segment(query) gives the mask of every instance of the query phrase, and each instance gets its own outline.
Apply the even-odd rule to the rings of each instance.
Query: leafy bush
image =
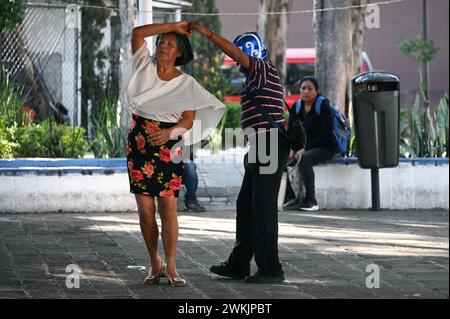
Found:
[[[16,127],[15,126],[9,127],[6,125],[6,121],[4,119],[0,118],[0,158],[6,158],[8,159],[13,158],[16,151],[19,145],[18,144],[15,140]]]
[[[3,76],[4,81],[0,81],[0,158],[41,157],[67,157],[74,158],[84,156],[88,145],[85,136],[85,130],[82,128],[72,127],[56,123],[54,119],[48,119],[38,124],[29,124],[30,120],[26,112],[22,112],[23,101],[20,90],[16,89],[10,82],[8,76]]]
[[[430,123],[425,109],[419,107],[420,100],[418,95],[412,110],[401,110],[401,122],[400,133],[401,137],[400,144],[400,150],[401,156],[408,157],[448,157],[449,138],[448,133],[449,126],[448,99],[448,95],[446,92],[438,106],[432,111],[435,113],[436,121],[437,138],[435,142],[432,141],[430,131]]]
[[[224,116],[224,128],[240,128],[241,126],[241,107],[239,103],[225,103],[227,110],[226,114]]]
[[[0,117],[3,121],[3,126],[12,126],[16,123],[23,123],[24,121],[21,114],[21,108],[23,104],[23,100],[21,96],[21,91],[17,88],[12,85],[8,76],[2,74],[0,77],[5,80],[0,81]]]
[[[120,124],[117,117],[117,103],[105,99],[102,102],[96,115],[91,115],[91,120],[93,125],[92,130],[92,140],[91,149],[94,153],[96,158],[110,158],[125,157],[125,151],[126,139],[124,134],[120,128]]]
[[[17,128],[16,139],[18,147],[15,153],[15,157],[39,157],[62,158],[76,158],[83,157],[86,152],[88,145],[85,136],[85,132],[84,128],[77,127],[73,127],[66,125],[57,123],[51,119],[47,119],[38,124],[33,124]]]

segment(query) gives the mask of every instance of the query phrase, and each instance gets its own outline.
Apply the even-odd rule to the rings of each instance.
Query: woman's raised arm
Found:
[[[171,23],[153,24],[149,24],[140,26],[133,28],[131,41],[132,51],[133,55],[144,43],[146,37],[152,36],[165,33],[174,32],[184,35],[189,36],[193,33],[190,29],[189,22],[182,21],[180,22]]]

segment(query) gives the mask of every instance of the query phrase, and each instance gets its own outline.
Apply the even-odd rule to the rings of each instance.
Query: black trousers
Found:
[[[272,276],[283,274],[282,266],[279,260],[278,253],[278,207],[277,203],[282,174],[288,159],[290,148],[288,143],[282,135],[278,134],[278,146],[275,152],[277,154],[271,154],[271,160],[276,159],[278,164],[275,172],[271,174],[265,174],[260,170],[264,165],[258,160],[254,163],[248,163],[245,167],[245,173],[240,192],[237,200],[236,241],[234,248],[229,257],[228,262],[231,268],[237,272],[245,272],[250,270],[250,262],[254,255],[258,270],[261,275]],[[249,153],[258,149],[260,144],[260,137],[255,146],[250,147]],[[271,143],[266,143],[268,149]]]
[[[298,168],[305,187],[305,196],[307,200],[315,199],[315,176],[313,166],[318,164],[329,160],[333,158],[334,154],[324,148],[315,148],[304,152],[300,161]]]

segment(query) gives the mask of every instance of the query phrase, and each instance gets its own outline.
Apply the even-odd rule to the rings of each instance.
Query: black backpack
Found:
[[[281,133],[289,142],[291,149],[296,152],[300,150],[305,147],[306,143],[306,132],[302,123],[301,120],[297,119],[286,129],[284,125],[276,123],[264,107],[261,107],[264,115],[273,128],[277,127]],[[285,103],[287,106],[286,102]]]

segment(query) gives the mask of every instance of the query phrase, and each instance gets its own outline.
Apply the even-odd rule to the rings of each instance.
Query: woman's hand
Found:
[[[192,34],[192,30],[190,24],[191,23],[186,21],[182,21],[174,24],[174,32],[187,36],[191,36]]]
[[[197,21],[192,21],[189,23],[190,27],[191,30],[195,30],[197,31],[204,36],[207,37],[211,35],[212,31],[207,28],[206,27],[202,21],[195,20]]]
[[[166,143],[170,140],[171,136],[171,130],[167,129],[162,129],[155,132],[150,133],[150,137],[152,144],[158,146],[162,145]]]

